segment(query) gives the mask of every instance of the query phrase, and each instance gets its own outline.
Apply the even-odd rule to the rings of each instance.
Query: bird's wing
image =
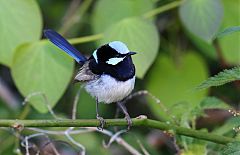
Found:
[[[46,30],[44,30],[44,34],[46,38],[47,38],[54,44],[68,54],[72,57],[79,63],[83,63],[88,59],[83,55],[75,48],[65,39],[59,34],[56,32],[50,29]]]
[[[98,77],[99,79],[99,75],[92,73],[92,72],[89,68],[89,61],[87,61],[80,69],[80,71],[79,71],[74,79],[77,81],[85,82],[97,79]]]

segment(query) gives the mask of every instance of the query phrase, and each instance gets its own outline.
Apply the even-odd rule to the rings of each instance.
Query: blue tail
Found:
[[[65,39],[59,34],[53,30],[49,29],[45,30],[44,29],[44,34],[46,38],[47,38],[54,44],[61,49],[67,53],[72,57],[79,63],[82,63],[86,61],[88,59],[84,56],[75,48]]]

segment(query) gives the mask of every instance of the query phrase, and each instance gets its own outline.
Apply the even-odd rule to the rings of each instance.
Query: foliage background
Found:
[[[53,110],[62,117],[70,118],[74,97],[81,84],[73,84],[73,78],[79,67],[71,58],[42,37],[43,29],[51,28],[63,34],[72,43],[83,53],[89,56],[98,46],[113,40],[120,40],[126,43],[130,50],[139,52],[134,58],[137,71],[137,79],[135,91],[146,89],[152,94],[161,100],[161,104],[157,103],[151,98],[145,96],[137,97],[127,103],[129,113],[133,117],[144,114],[151,118],[160,120],[195,129],[201,129],[228,136],[236,136],[232,129],[237,123],[225,109],[238,108],[240,87],[238,81],[219,87],[208,88],[195,91],[196,87],[210,76],[214,75],[223,70],[231,68],[240,64],[240,36],[238,32],[221,37],[217,34],[227,28],[240,25],[240,0],[184,0],[180,1],[162,0],[119,0],[115,1],[109,0],[74,0],[70,1],[62,0],[55,1],[43,0],[0,0],[0,115],[1,119],[19,118],[32,119],[52,119],[41,95],[33,96],[30,100],[30,105],[24,106],[20,103],[30,94],[41,92],[45,94]],[[170,138],[162,132],[149,129],[137,129],[133,128],[129,133],[122,135],[130,144],[139,149],[137,139],[141,141],[150,154],[174,154],[180,151],[184,154],[217,154],[225,147],[182,136],[175,136],[178,148]],[[107,149],[101,146],[102,139],[107,138],[95,133],[78,135],[74,138],[86,147],[88,154],[98,154],[100,149],[101,154],[128,154],[125,149],[116,144]],[[82,90],[79,100],[77,118],[95,118],[95,101]],[[0,134],[0,154],[12,154],[18,145],[12,132],[2,130]],[[115,104],[107,105],[101,104],[101,113],[104,118],[113,118],[116,110]],[[79,149],[61,136],[56,136],[52,138],[66,141],[70,145],[64,149],[70,151]],[[44,144],[44,140],[38,138],[39,146]],[[239,80],[239,72],[237,73],[234,80]],[[230,29],[229,33],[240,30],[236,27],[235,31]]]

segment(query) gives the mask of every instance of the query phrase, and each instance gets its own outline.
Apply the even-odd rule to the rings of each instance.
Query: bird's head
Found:
[[[119,41],[115,41],[111,42],[102,46],[96,50],[94,51],[93,55],[92,55],[96,62],[97,63],[99,64],[100,63],[111,65],[116,65],[121,62],[126,58],[131,56],[132,55],[136,54],[136,52],[133,52],[129,51],[129,50],[125,44]]]

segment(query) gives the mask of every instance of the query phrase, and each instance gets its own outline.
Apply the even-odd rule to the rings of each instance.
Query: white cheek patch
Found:
[[[111,58],[107,61],[106,62],[106,63],[111,65],[115,65],[124,60],[125,57],[121,58]]]
[[[97,51],[96,49],[93,53],[93,56],[97,64],[98,62]]]

